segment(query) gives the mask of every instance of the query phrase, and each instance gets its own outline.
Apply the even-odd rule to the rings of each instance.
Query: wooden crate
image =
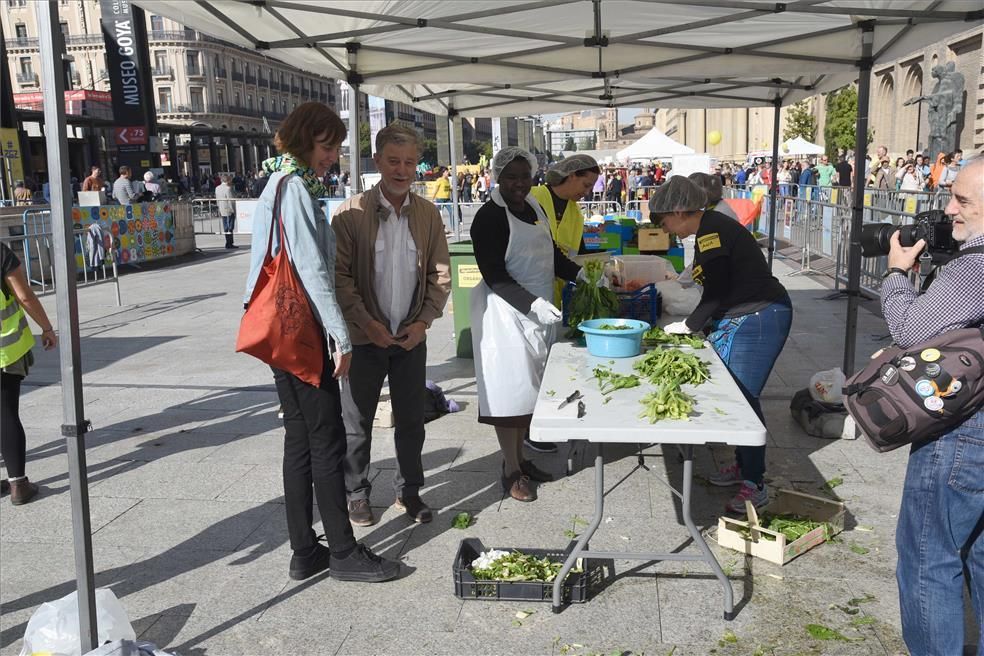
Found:
[[[825,522],[832,526],[827,536],[823,527],[818,527],[793,542],[788,542],[783,534],[759,526],[758,514],[750,503],[746,503],[748,522],[726,517],[719,517],[717,539],[719,545],[781,565],[785,564],[801,554],[815,547],[843,530],[845,509],[844,503],[785,489],[779,489],[776,498],[760,512],[774,515],[794,514],[806,517],[815,522]],[[742,530],[750,531],[751,537],[742,536]]]
[[[659,228],[640,228],[638,232],[638,247],[640,252],[661,251],[667,251],[670,246],[670,238],[668,233]]]

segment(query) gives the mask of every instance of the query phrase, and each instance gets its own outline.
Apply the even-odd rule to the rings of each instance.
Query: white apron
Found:
[[[479,398],[480,415],[487,417],[510,417],[532,414],[546,364],[549,348],[554,340],[556,326],[546,328],[518,311],[489,288],[483,281],[473,288],[470,300],[470,313],[474,359]],[[491,191],[491,199],[505,210],[510,232],[505,258],[506,270],[516,282],[533,295],[552,302],[554,274],[554,246],[546,216],[534,196],[528,195],[526,200],[536,211],[538,222],[534,225],[523,222],[510,212],[501,198],[500,191],[496,188]]]

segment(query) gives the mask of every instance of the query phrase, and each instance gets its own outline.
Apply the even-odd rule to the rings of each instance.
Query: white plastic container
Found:
[[[614,255],[615,271],[623,286],[626,281],[637,280],[645,284],[664,280],[670,263],[662,257],[655,255]]]

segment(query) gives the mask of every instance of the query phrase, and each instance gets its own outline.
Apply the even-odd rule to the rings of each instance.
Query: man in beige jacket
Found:
[[[397,507],[418,523],[431,522],[432,512],[419,496],[423,481],[422,451],[425,435],[424,423],[426,355],[426,329],[441,315],[450,292],[449,253],[442,220],[435,205],[410,191],[421,149],[417,132],[394,123],[377,133],[375,161],[382,178],[377,186],[342,203],[331,222],[337,239],[336,294],[353,342],[353,357],[349,377],[341,383],[342,411],[347,437],[345,472],[351,522],[364,527],[375,522],[370,502],[369,468],[372,426],[384,379],[388,377],[395,428],[396,475],[394,483]]]

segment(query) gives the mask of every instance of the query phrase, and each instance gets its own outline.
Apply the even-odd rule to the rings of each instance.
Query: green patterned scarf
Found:
[[[288,174],[296,174],[301,178],[312,197],[316,199],[327,196],[327,190],[322,181],[317,175],[314,170],[306,165],[299,159],[288,153],[265,160],[262,164],[263,169],[268,175],[279,171]]]

